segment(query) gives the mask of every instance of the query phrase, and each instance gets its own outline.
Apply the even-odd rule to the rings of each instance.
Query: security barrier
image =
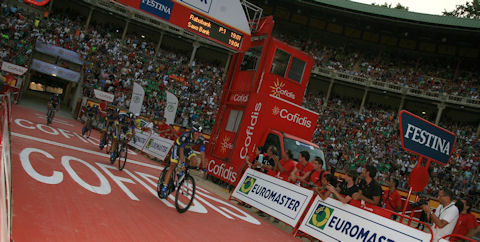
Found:
[[[0,209],[0,214],[1,218],[0,225],[0,241],[4,242],[10,241],[11,231],[11,200],[12,196],[11,191],[11,170],[10,147],[10,132],[9,132],[11,117],[11,97],[12,93],[9,91],[1,95],[1,102],[0,106],[2,118],[1,116],[1,154],[0,177],[0,198],[1,202]]]

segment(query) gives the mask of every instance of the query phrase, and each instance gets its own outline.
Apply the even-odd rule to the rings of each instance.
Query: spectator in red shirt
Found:
[[[310,154],[306,151],[301,151],[299,155],[298,156],[298,162],[295,168],[292,173],[290,180],[295,183],[302,183],[306,184],[307,183],[307,179],[314,168],[312,163],[309,162],[310,156]]]
[[[384,191],[383,194],[383,204],[382,204],[384,208],[397,212],[401,211],[402,205],[401,195],[399,194],[397,190],[398,184],[398,180],[394,179],[390,179],[389,184],[389,190]]]
[[[162,137],[170,139],[174,139],[175,138],[174,135],[175,133],[172,127],[166,123],[166,118],[162,116],[163,117],[160,117],[158,122],[156,125],[157,133]]]
[[[472,204],[473,204],[471,199],[467,198],[463,199],[460,200],[463,202],[464,206],[463,210],[461,212],[456,225],[454,229],[452,234],[458,234],[463,235],[469,238],[472,238],[476,233],[480,231],[480,227],[475,216],[471,213]],[[449,240],[452,241],[458,241],[458,239],[453,237]]]
[[[311,174],[310,176],[309,183],[311,185],[317,186],[321,186],[321,179],[323,175],[324,172],[322,168],[323,166],[323,162],[320,157],[316,157],[312,160],[311,164],[312,163],[314,169]]]
[[[283,155],[282,159],[278,162],[276,162],[276,168],[275,168],[278,172],[278,177],[283,180],[285,181],[289,181],[289,178],[292,172],[297,164],[298,163],[293,160],[293,155],[291,151],[292,150],[287,150]]]

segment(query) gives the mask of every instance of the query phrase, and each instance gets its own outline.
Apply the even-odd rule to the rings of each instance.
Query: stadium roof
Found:
[[[451,27],[461,28],[480,29],[480,20],[467,19],[450,16],[445,16],[425,14],[390,8],[377,6],[366,4],[361,3],[353,2],[349,0],[310,0],[312,2],[323,5],[330,5],[334,7],[341,8],[358,12],[362,12],[368,14],[383,16],[404,20],[412,22],[417,22],[426,23]],[[307,0],[302,2],[308,2]]]

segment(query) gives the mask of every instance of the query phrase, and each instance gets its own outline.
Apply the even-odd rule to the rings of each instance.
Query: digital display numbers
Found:
[[[236,49],[240,49],[242,42],[243,38],[242,34],[232,30],[213,21],[198,15],[191,11],[188,21],[187,25],[187,29],[191,30],[191,31],[205,35],[222,43],[228,46]]]

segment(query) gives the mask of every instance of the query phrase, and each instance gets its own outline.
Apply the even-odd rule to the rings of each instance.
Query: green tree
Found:
[[[386,1],[384,4],[380,4],[372,3],[372,5],[377,6],[391,8],[404,10],[408,11],[409,9],[408,7],[404,6],[399,3],[394,7],[392,7],[392,4],[388,4]]]
[[[443,15],[446,16],[453,16],[461,18],[476,19],[480,19],[480,7],[479,0],[472,0],[471,2],[467,2],[463,5],[457,5],[455,10],[449,12],[445,10],[443,11]]]

